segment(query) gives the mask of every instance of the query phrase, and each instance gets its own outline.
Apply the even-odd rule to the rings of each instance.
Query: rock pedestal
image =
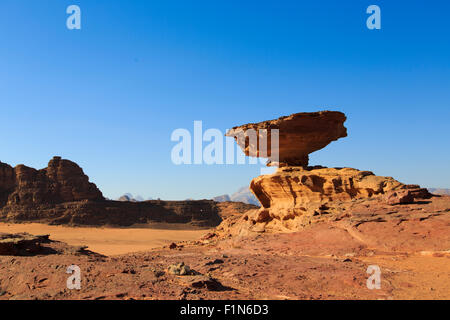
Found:
[[[236,127],[227,132],[227,136],[234,136],[238,144],[246,155],[256,157],[267,157],[270,164],[278,164],[280,168],[273,174],[259,176],[251,181],[250,188],[262,205],[262,209],[250,211],[243,216],[242,224],[260,232],[269,230],[280,231],[295,231],[311,221],[308,217],[328,214],[344,203],[381,196],[387,193],[401,194],[405,192],[411,196],[405,200],[397,200],[390,196],[388,204],[396,204],[408,200],[429,196],[428,192],[418,186],[407,186],[390,177],[375,176],[371,171],[362,171],[350,168],[342,168],[308,167],[308,154],[326,146],[331,142],[347,135],[346,129],[343,125],[346,118],[342,112],[323,111],[311,113],[297,113],[290,116],[268,121]],[[261,152],[261,144],[256,144],[247,136],[256,132],[259,137],[264,137],[274,129],[278,129],[279,141],[279,148],[273,148],[272,153]],[[274,162],[277,151],[279,158],[279,163]]]

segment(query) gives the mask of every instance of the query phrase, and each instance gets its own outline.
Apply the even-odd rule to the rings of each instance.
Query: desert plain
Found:
[[[205,234],[205,229],[185,229],[175,226],[160,225],[149,227],[141,227],[137,226],[130,228],[110,228],[53,226],[37,223],[18,224],[0,223],[0,233],[27,233],[39,235],[49,234],[53,240],[61,241],[74,246],[86,246],[93,251],[107,256],[130,253],[148,250],[169,245],[174,242],[189,241],[197,240]]]

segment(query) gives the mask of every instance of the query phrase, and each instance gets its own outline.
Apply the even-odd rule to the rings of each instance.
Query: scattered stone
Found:
[[[177,244],[176,243],[172,243],[169,245],[169,249],[176,249],[177,248]]]
[[[125,297],[128,293],[124,292],[125,293],[119,293],[115,295],[117,298],[121,298]]]
[[[201,240],[207,240],[212,238],[216,236],[216,234],[214,233],[208,233],[202,237]]]
[[[167,270],[169,274],[180,275],[180,276],[189,275],[194,275],[198,274],[195,270],[189,269],[191,268],[183,263],[185,262],[181,262],[181,263],[169,265],[168,269]]]
[[[217,264],[221,264],[225,262],[221,259],[215,259],[214,261],[210,261],[205,264],[205,266],[213,265]]]
[[[136,274],[136,271],[132,268],[125,268],[122,272],[122,273],[127,274]]]
[[[357,254],[353,253],[346,253],[345,256],[348,257],[353,257]]]
[[[178,281],[182,284],[192,288],[201,289],[203,288],[212,291],[217,291],[222,290],[225,288],[218,280],[208,276],[200,275],[194,275],[192,276],[188,276],[180,278]]]

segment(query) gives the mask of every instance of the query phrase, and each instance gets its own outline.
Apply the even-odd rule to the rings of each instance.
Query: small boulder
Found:
[[[207,262],[206,264],[205,262],[205,266],[213,265],[218,264],[222,264],[225,262],[221,259],[215,259],[215,260]]]
[[[181,262],[181,263],[169,265],[168,269],[167,270],[169,274],[180,275],[180,276],[189,275],[195,275],[198,273],[197,272],[191,269],[189,269],[191,268],[183,263],[185,262]]]
[[[176,243],[172,243],[169,245],[169,249],[176,249],[177,248],[177,244]]]
[[[200,289],[206,289],[210,291],[221,291],[225,289],[226,289],[218,280],[204,275],[192,275],[194,276],[189,276],[178,279],[178,280],[182,285],[193,288]]]

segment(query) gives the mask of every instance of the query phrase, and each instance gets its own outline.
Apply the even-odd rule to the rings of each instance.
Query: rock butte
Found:
[[[226,134],[226,136],[234,137],[237,143],[247,156],[269,158],[268,165],[283,166],[307,166],[310,153],[322,149],[331,142],[347,136],[347,130],[343,124],[347,118],[343,113],[335,111],[319,111],[321,112],[303,113],[296,113],[289,116],[283,117],[273,120],[256,123],[252,123],[232,128]],[[279,139],[278,147],[272,143],[272,129],[278,129]],[[256,134],[260,141],[267,141],[267,147],[259,145],[256,139],[252,139],[252,134]]]
[[[324,147],[334,140],[346,136],[346,128],[342,125],[346,118],[342,112],[323,111],[311,113],[297,113],[290,116],[254,124],[249,124],[233,128],[226,135],[235,136],[237,142],[247,155],[254,156],[259,156],[259,151],[245,139],[246,131],[250,129],[257,130],[279,128],[280,146],[280,168],[273,174],[259,176],[251,181],[250,188],[263,206],[258,210],[252,210],[243,215],[235,225],[239,227],[239,234],[244,229],[260,232],[266,231],[283,232],[296,231],[311,223],[311,218],[339,211],[342,203],[363,199],[382,196],[391,204],[402,203],[406,201],[412,201],[416,198],[426,198],[430,196],[427,190],[415,185],[405,185],[391,177],[376,176],[371,171],[362,171],[350,168],[327,168],[319,166],[307,167],[308,154]],[[225,225],[231,221],[225,221]],[[223,224],[219,229],[224,228]]]
[[[180,223],[204,227],[217,226],[221,221],[223,216],[229,215],[229,211],[238,212],[243,212],[256,206],[228,202],[220,203],[209,200],[187,201],[169,201],[153,200],[136,203],[106,200],[99,189],[93,184],[76,163],[55,156],[49,163],[47,168],[37,170],[20,164],[14,168],[0,161],[0,221],[9,222],[39,222],[53,224],[80,225],[104,225],[127,226],[135,224],[168,223]]]
[[[19,165],[14,168],[4,163],[0,163],[0,197],[0,206],[5,205],[29,205],[47,203],[57,203],[70,202],[82,200],[105,200],[102,194],[95,184],[89,182],[89,178],[84,174],[82,169],[75,163],[68,160],[64,160],[59,157],[54,157],[48,164],[47,168],[41,170],[37,170],[23,165]]]

